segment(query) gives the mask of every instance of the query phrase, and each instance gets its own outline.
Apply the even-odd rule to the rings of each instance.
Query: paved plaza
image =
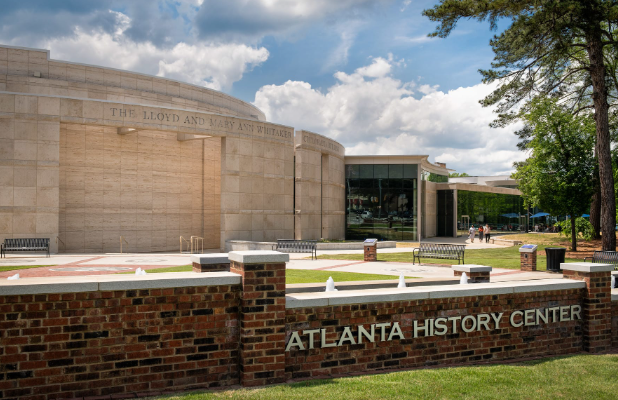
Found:
[[[0,266],[41,265],[45,267],[0,272],[0,278],[6,278],[18,272],[22,278],[28,277],[98,275],[130,272],[140,268],[147,271],[153,269],[187,265],[191,264],[190,254],[168,253],[138,253],[136,254],[99,254],[53,255],[49,258],[36,254],[31,256],[17,255],[9,255],[0,261]],[[406,276],[425,278],[452,278],[453,273],[449,265],[423,264],[412,264],[410,255],[410,262],[370,262],[347,260],[309,260],[307,254],[290,254],[290,261],[287,265],[287,269],[300,269],[378,274],[398,276],[402,273]],[[526,272],[517,270],[494,268],[491,274],[492,282],[538,279],[550,279],[562,276],[558,274],[541,272]],[[454,238],[449,241],[458,244],[467,243],[467,249],[498,248],[503,246],[476,242],[471,243],[463,238]],[[362,254],[363,250],[322,250],[317,254]],[[413,248],[395,248],[379,249],[377,253],[411,253]],[[434,238],[426,241],[444,242],[446,238]]]

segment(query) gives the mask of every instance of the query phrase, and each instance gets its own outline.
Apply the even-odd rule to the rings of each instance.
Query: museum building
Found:
[[[253,105],[217,91],[168,79],[119,70],[49,59],[49,51],[0,45],[0,242],[6,238],[50,237],[53,252],[79,253],[118,252],[122,243],[125,252],[179,251],[179,246],[192,237],[203,238],[204,248],[225,249],[227,240],[272,241],[279,239],[354,239],[409,240],[437,236],[456,236],[471,223],[487,223],[498,228],[517,224],[525,209],[515,182],[507,177],[450,178],[445,164],[428,162],[428,155],[392,156],[345,156],[345,146],[325,136],[266,121],[265,115]]]

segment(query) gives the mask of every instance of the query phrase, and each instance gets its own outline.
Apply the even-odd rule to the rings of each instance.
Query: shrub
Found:
[[[575,219],[575,224],[576,232],[578,237],[581,235],[582,238],[587,241],[591,240],[594,236],[594,228],[590,222],[584,218],[580,217]],[[571,220],[567,218],[567,220],[556,223],[561,227],[560,235],[564,235],[567,239],[571,240]]]

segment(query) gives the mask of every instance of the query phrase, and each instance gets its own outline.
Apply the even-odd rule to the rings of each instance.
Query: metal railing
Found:
[[[63,248],[66,252],[66,245],[62,239],[61,239],[57,236],[56,235],[55,242],[57,246],[58,250],[59,253],[60,248],[59,250],[58,242],[62,243],[63,247]]]
[[[181,254],[186,253],[190,253],[191,251],[191,242],[183,237],[184,236],[180,236],[180,252]],[[186,243],[186,247],[187,251],[183,251],[183,242]]]
[[[191,253],[193,254],[197,253],[201,246],[201,253],[203,253],[204,245],[204,239],[203,237],[195,236],[191,236],[190,241],[191,239]]]
[[[123,242],[127,244],[129,244],[123,236],[120,236],[120,252],[122,255],[123,251]]]

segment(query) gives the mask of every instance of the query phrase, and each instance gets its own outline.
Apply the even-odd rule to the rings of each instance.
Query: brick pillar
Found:
[[[492,271],[492,267],[488,266],[476,265],[453,265],[452,268],[455,276],[460,278],[465,271],[468,278],[468,282],[475,283],[486,283],[490,282],[490,272]]]
[[[609,264],[576,263],[560,263],[564,278],[584,281],[586,284],[582,302],[582,314],[583,344],[584,350],[593,353],[605,351],[611,347],[612,333],[612,329],[611,325],[612,319],[611,288],[610,289],[611,272],[615,266]]]
[[[230,271],[242,275],[242,288],[240,304],[240,382],[242,386],[259,386],[285,382],[285,275],[286,263],[289,259],[289,255],[273,251],[233,251],[229,253]]]
[[[213,253],[207,254],[191,255],[191,261],[193,265],[193,272],[201,273],[206,272],[230,272],[230,264],[227,253]]]
[[[364,261],[377,261],[377,243],[373,244],[365,244],[364,247]]]
[[[519,249],[520,255],[520,269],[523,271],[537,271],[537,247],[535,246],[531,249],[522,247]]]

